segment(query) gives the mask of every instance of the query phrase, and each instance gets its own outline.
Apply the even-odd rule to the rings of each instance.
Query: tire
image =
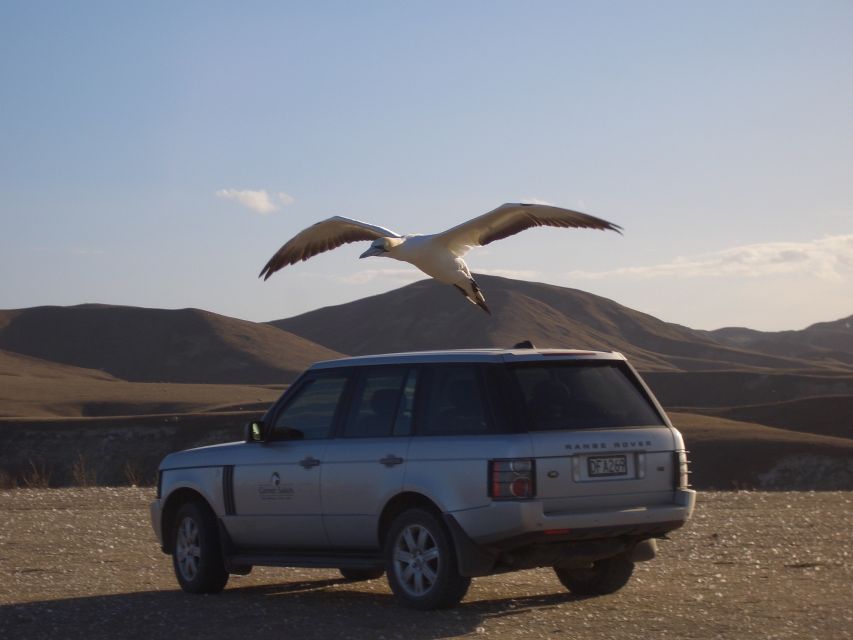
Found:
[[[398,601],[403,605],[414,609],[427,610],[451,607],[459,603],[469,588],[472,579],[459,575],[453,543],[449,532],[436,515],[423,509],[413,508],[403,512],[392,522],[385,543],[386,572],[390,587]]]
[[[173,550],[172,554],[174,571],[181,588],[188,593],[200,594],[221,592],[227,582],[229,576],[224,564],[215,517],[207,506],[198,502],[190,502],[181,506],[177,512],[173,534]]]
[[[379,578],[385,573],[383,569],[378,569],[374,570],[370,569],[339,569],[342,576],[346,579],[352,581],[364,581]]]
[[[633,572],[634,564],[624,553],[594,562],[591,567],[579,569],[565,569],[554,566],[554,571],[561,582],[572,594],[582,596],[604,595],[616,592],[628,583]]]

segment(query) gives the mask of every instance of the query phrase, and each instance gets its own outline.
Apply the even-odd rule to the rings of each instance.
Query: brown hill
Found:
[[[282,386],[263,386],[208,384],[142,383],[122,381],[102,371],[68,366],[0,350],[0,418],[18,417],[35,418],[111,416],[173,414],[191,412],[264,409],[281,393]]]
[[[763,373],[730,370],[724,371],[668,372],[645,372],[643,376],[661,402],[668,407],[687,407],[700,412],[707,408],[715,408],[762,404],[774,404],[801,398],[820,396],[853,396],[853,375],[839,373],[835,375],[817,374],[808,371],[795,373],[783,371],[774,373]]]
[[[763,424],[783,429],[837,437],[853,438],[853,394],[844,396],[809,397],[775,403],[707,409],[702,409],[703,413],[729,419]]]
[[[451,287],[427,279],[393,291],[346,304],[321,309],[270,323],[342,353],[357,354],[423,349],[510,346],[523,339],[530,339],[539,347],[575,347],[622,351],[640,368],[648,371],[744,370],[765,371],[806,369],[853,373],[853,367],[839,362],[806,361],[796,358],[760,353],[721,343],[705,332],[662,321],[599,296],[569,288],[489,276],[478,276],[494,315],[488,316],[465,304]]]
[[[722,343],[768,354],[790,356],[829,363],[838,362],[848,365],[853,364],[853,316],[834,321],[818,323],[798,331],[763,332],[739,327],[729,327],[707,332],[709,336]]]
[[[83,305],[72,307],[40,307],[20,310],[0,311],[0,349],[58,363],[102,371],[128,381],[149,382],[260,384],[289,382],[312,361],[340,357],[338,353],[302,338],[268,325],[239,320],[196,309],[168,310],[98,305]]]
[[[52,362],[0,349],[0,379],[5,384],[9,384],[13,378],[39,378],[49,380],[86,379],[105,381],[116,381],[117,379],[106,372]]]
[[[850,489],[853,485],[853,439],[803,433],[774,428],[758,424],[723,419],[718,417],[675,412],[669,412],[673,423],[683,434],[691,462],[691,483],[698,488],[732,489],[736,488],[797,489]]]

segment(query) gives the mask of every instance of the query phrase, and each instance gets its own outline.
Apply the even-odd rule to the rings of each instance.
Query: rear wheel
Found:
[[[634,564],[624,553],[613,557],[595,561],[589,568],[581,568],[565,569],[558,567],[554,567],[554,571],[561,582],[570,592],[576,595],[603,595],[613,593],[627,584],[633,572]]]
[[[364,581],[379,578],[384,574],[384,570],[380,569],[375,570],[367,569],[342,569],[338,569],[345,579],[353,581]]]
[[[175,574],[182,589],[189,593],[217,593],[223,589],[227,581],[228,577],[221,551],[218,532],[214,515],[206,506],[197,502],[189,502],[180,507],[177,513],[173,535],[172,555]]]
[[[456,606],[464,596],[470,584],[470,578],[459,575],[451,537],[443,523],[431,512],[416,507],[401,513],[392,523],[385,544],[386,570],[390,587],[399,601],[406,606],[423,610],[428,610]]]

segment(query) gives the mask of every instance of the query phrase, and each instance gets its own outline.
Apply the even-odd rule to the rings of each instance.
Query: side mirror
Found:
[[[258,442],[264,442],[264,423],[261,421],[254,421],[246,424],[244,427],[244,438],[247,443]]]

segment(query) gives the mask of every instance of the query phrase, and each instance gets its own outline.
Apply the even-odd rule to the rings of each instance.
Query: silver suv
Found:
[[[627,584],[635,563],[655,557],[655,540],[688,521],[695,503],[695,492],[688,488],[686,456],[682,438],[638,375],[621,354],[564,350],[513,349],[429,352],[358,357],[318,363],[307,370],[266,413],[263,420],[247,425],[245,441],[173,453],[161,462],[156,500],[151,505],[152,523],[164,552],[172,555],[177,580],[186,592],[207,593],[222,591],[230,573],[247,574],[254,565],[293,567],[338,568],[346,579],[363,580],[386,576],[400,603],[423,610],[456,605],[465,595],[472,577],[549,565],[572,594],[608,594]]]

